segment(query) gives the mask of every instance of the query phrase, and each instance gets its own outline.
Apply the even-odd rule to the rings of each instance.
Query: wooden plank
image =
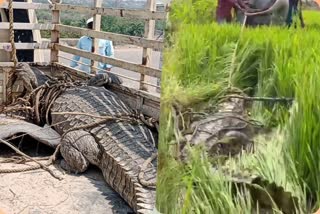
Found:
[[[122,78],[137,82],[140,82],[140,79],[131,78],[131,77],[124,75],[118,73],[118,72],[109,71],[102,69],[107,72],[115,75]],[[69,61],[77,62],[78,64],[88,66],[87,64],[77,61],[76,61],[71,58],[59,55],[57,56],[60,58],[61,58],[65,59]],[[146,83],[146,85],[158,88],[160,87],[151,83],[144,82],[145,85]],[[94,68],[99,70],[99,68],[98,67],[94,67]]]
[[[93,30],[98,31],[102,30],[101,29],[101,15],[97,14],[94,14],[93,19]],[[92,48],[94,53],[97,54],[99,53],[99,39],[95,38],[93,38]],[[91,60],[91,72],[92,74],[96,74],[97,72],[98,71],[94,68],[98,67],[98,62]],[[94,0],[94,6],[97,8],[101,8],[102,6],[102,0]]]
[[[58,66],[56,67],[61,68],[70,72],[78,78],[85,79],[87,79],[94,76],[92,74],[88,74],[78,69],[74,68],[71,67],[63,64],[59,62],[57,62],[52,65],[54,66]]]
[[[77,27],[73,27],[64,25],[56,25],[56,29],[61,32],[66,32],[75,33],[79,34],[83,36],[88,36],[96,38],[105,39],[107,39],[115,42],[119,42],[127,44],[134,45],[142,47],[150,48],[158,51],[163,50],[164,46],[164,42],[162,41],[158,41],[150,39],[140,37],[124,35],[120,34],[105,32],[91,30]]]
[[[116,67],[122,68],[128,70],[134,71],[139,73],[142,74],[158,78],[160,78],[162,72],[158,69],[153,68],[144,66],[139,64],[129,62],[122,60],[112,58],[95,54],[75,48],[66,46],[65,45],[55,44],[53,49],[69,53],[75,55],[104,63],[110,64]]]
[[[36,3],[19,2],[13,2],[13,8],[16,9],[35,9],[50,10],[52,6],[50,4]],[[8,9],[8,3],[2,3],[4,4],[0,4],[0,8]]]
[[[60,44],[67,44],[69,46],[76,46],[78,41],[79,41],[79,38],[60,38],[59,40]],[[50,43],[51,39],[43,38],[42,38],[42,41],[48,42],[49,41]]]
[[[150,117],[152,117],[156,119],[159,119],[160,113],[160,100],[159,96],[156,96],[147,92],[136,89],[115,85],[111,85],[110,88],[111,91],[118,95],[121,100],[126,103],[133,109],[135,109]],[[143,102],[140,104],[141,99]]]
[[[52,48],[54,44],[58,44],[59,42],[60,35],[59,30],[58,31],[55,27],[51,32],[51,40]],[[52,24],[60,24],[60,11],[58,10],[53,9],[52,12]],[[51,63],[58,62],[58,50],[52,49],[50,53],[51,53],[51,57],[50,61]],[[60,3],[61,0],[52,0],[52,3],[56,5],[59,3]]]
[[[79,38],[61,38],[59,39],[60,43],[61,44],[65,44],[69,46],[76,46],[78,41],[79,41]],[[132,47],[137,48],[141,47],[141,46],[129,44],[125,42],[113,41],[113,46],[129,45],[129,47]],[[163,49],[161,48],[160,50],[156,48],[152,49],[155,51],[159,51],[159,52]],[[42,38],[42,41],[48,41],[46,40],[50,41],[50,39]]]
[[[13,27],[14,27],[15,30],[51,30],[55,27],[51,24],[42,24],[36,23],[38,24],[30,23],[14,23]],[[9,23],[5,22],[2,22],[0,26],[0,30],[8,30],[9,28]]]
[[[44,48],[37,48],[35,49],[34,50],[34,61],[45,61],[45,53],[43,49]],[[28,9],[29,22],[31,23],[38,24],[37,14],[36,13],[35,9]],[[34,29],[32,30],[33,38],[33,42],[40,43],[42,43],[41,34],[40,30]],[[32,3],[32,0],[25,0],[25,2],[30,3]]]
[[[7,75],[8,71],[6,69],[2,68],[0,68],[0,105],[1,105],[5,104],[7,96],[5,95],[7,95],[6,90],[6,83],[8,82],[7,79]]]
[[[92,7],[78,6],[66,4],[58,4],[54,6],[56,10],[65,11],[71,11],[80,13],[84,13],[92,15],[95,14],[99,14],[107,16],[115,16],[119,17],[132,18],[150,20],[150,19],[157,20],[162,20],[166,18],[166,13],[164,12],[149,11],[139,10],[124,9],[106,8],[100,8]]]
[[[87,79],[93,76],[92,74],[88,74],[82,71],[65,65],[60,63],[53,63],[55,64],[53,65],[66,70],[72,74],[77,76],[83,79]],[[141,96],[149,100],[160,103],[160,94],[154,95],[156,94],[148,93],[150,92],[141,91],[137,89],[130,88],[130,91],[135,95]],[[129,88],[125,86],[113,86],[113,88],[121,88],[121,90],[126,91],[126,88]]]
[[[148,20],[146,21],[145,22],[144,33],[144,37],[148,39],[152,39],[154,38],[155,26],[155,20]],[[151,59],[152,55],[152,50],[147,48],[143,48],[142,65],[147,66],[151,65],[150,64]],[[146,7],[148,10],[152,11],[156,9],[156,4],[155,0],[147,0]],[[142,83],[146,81],[146,78],[144,74],[141,74],[140,79],[140,90],[147,90],[147,87]]]
[[[28,63],[31,67],[31,65],[34,66],[49,66],[50,64],[51,63],[43,62],[25,62]],[[7,67],[13,67],[14,63],[13,65],[13,62],[0,62],[0,68]]]
[[[16,49],[22,50],[35,49],[46,49],[50,48],[51,45],[50,42],[43,42],[41,43],[15,43]],[[4,50],[7,48],[5,47],[11,46],[11,43],[0,43],[0,50]]]
[[[169,1],[166,5],[165,7],[164,4],[161,4],[161,8],[159,4],[159,8],[157,5],[157,10],[167,11],[170,6],[171,1],[170,3]],[[163,64],[163,52],[160,52],[160,58],[159,69],[162,70]],[[157,81],[157,86],[160,87],[155,90],[159,93],[161,93],[161,78],[158,78]],[[169,11],[167,14],[166,20],[170,19],[169,18]],[[163,29],[163,36],[165,39],[165,29]]]

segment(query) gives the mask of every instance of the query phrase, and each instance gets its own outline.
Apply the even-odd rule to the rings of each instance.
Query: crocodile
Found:
[[[101,171],[106,182],[122,197],[135,213],[151,213],[155,205],[157,165],[157,146],[156,137],[151,127],[146,124],[141,116],[124,102],[114,93],[107,88],[110,83],[121,85],[122,81],[113,74],[99,74],[91,78],[85,83],[81,83],[72,81],[62,82],[38,72],[24,63],[19,65],[20,70],[32,71],[34,75],[28,75],[24,82],[33,83],[40,79],[46,79],[45,84],[34,87],[32,93],[28,90],[24,90],[20,95],[26,94],[20,101],[28,101],[22,104],[31,104],[30,108],[34,109],[28,117],[40,124],[45,123],[52,126],[57,133],[61,135],[60,152],[63,159],[59,165],[64,169],[73,173],[84,173],[90,165],[97,166]],[[13,114],[24,115],[24,111],[18,111]],[[12,105],[14,110],[20,103]],[[25,76],[23,71],[17,74]]]
[[[226,181],[232,184],[234,194],[240,191],[245,187],[250,192],[252,200],[259,205],[261,209],[272,210],[275,204],[284,214],[296,213],[295,206],[299,200],[289,192],[288,192],[281,186],[275,183],[244,169],[231,169],[228,165],[229,158],[240,154],[244,150],[248,152],[253,152],[253,147],[254,143],[253,139],[256,134],[262,131],[263,125],[250,119],[246,111],[247,104],[245,95],[231,94],[218,103],[215,111],[210,110],[201,116],[189,119],[185,124],[189,124],[189,129],[183,133],[185,144],[181,152],[181,160],[184,162],[188,160],[187,145],[193,146],[203,146],[209,157],[212,163],[212,174],[222,172]],[[220,160],[218,166],[215,160]]]
[[[235,98],[230,98],[220,103],[217,108],[216,112],[207,114],[195,120],[192,119],[188,132],[183,133],[185,140],[190,146],[203,145],[210,158],[211,157],[224,156],[229,157],[229,155],[235,155],[239,153],[244,149],[248,149],[252,148],[253,142],[252,138],[255,132],[255,128],[248,118],[245,111],[245,102],[243,99]],[[182,159],[186,158],[186,146],[182,150]]]
[[[109,120],[99,123],[97,117],[89,116],[80,114],[75,116],[75,115],[63,112],[92,114],[103,117],[116,117],[120,115],[132,115],[134,112],[112,92],[102,87],[97,87],[84,85],[79,87],[73,87],[68,89],[59,96],[54,102],[51,109],[51,114],[52,124],[57,124],[54,127],[57,132],[63,136],[60,150],[61,154],[64,159],[60,165],[65,169],[77,173],[84,172],[90,164],[97,166],[100,168],[107,183],[130,205],[134,212],[139,213],[149,213],[154,208],[155,202],[155,189],[157,162],[155,154],[157,153],[155,138],[149,128],[138,120],[137,121]],[[82,127],[88,125],[90,127],[77,130],[69,130],[75,127]],[[90,125],[96,123],[95,127]],[[155,159],[153,162],[150,158]]]

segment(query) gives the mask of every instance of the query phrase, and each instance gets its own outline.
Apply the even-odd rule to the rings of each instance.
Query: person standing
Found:
[[[216,11],[216,21],[220,24],[227,23],[231,22],[232,18],[232,9],[236,8],[236,5],[235,0],[218,0],[218,3]]]
[[[300,0],[289,0],[289,8],[288,15],[286,21],[287,26],[290,27],[292,25],[293,21],[293,17],[298,15],[301,23],[301,26],[304,27],[304,20],[303,20],[301,8],[300,7],[300,12],[298,8],[299,1],[302,1]]]
[[[249,2],[247,1],[249,0],[239,0],[241,1],[235,0],[218,0],[218,3],[216,11],[216,21],[220,24],[226,23],[230,23],[232,20],[232,9],[237,10],[237,9],[239,10],[246,11],[244,10],[248,10],[252,9],[248,7]]]
[[[99,54],[103,56],[114,57],[114,50],[112,41],[101,39],[99,39]],[[91,60],[86,58],[82,58],[79,56],[74,55],[76,56],[73,57],[73,62],[72,60],[70,66],[74,68],[78,66],[78,63],[81,58],[81,64],[79,69],[87,73],[91,73],[91,67],[90,69],[91,64]],[[79,40],[76,47],[79,49],[84,50],[90,52],[92,52],[92,46],[93,38],[88,36],[82,36]],[[107,71],[105,70],[110,71],[112,67],[112,65],[107,64],[99,62],[98,65],[99,69],[97,73],[104,73]],[[88,19],[86,23],[88,29],[93,29],[93,17],[89,19]]]

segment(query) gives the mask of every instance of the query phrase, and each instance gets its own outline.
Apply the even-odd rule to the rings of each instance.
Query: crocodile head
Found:
[[[94,86],[98,87],[107,86],[110,84],[122,85],[121,84],[123,83],[121,79],[117,76],[115,74],[109,73],[100,73],[89,79],[88,83],[88,86]]]
[[[245,133],[239,131],[235,131],[234,130],[227,132],[218,142],[209,149],[209,155],[218,155],[216,154],[228,156],[230,155],[233,156],[240,153],[242,150],[246,150],[251,148],[250,146],[251,144],[252,146],[253,142]]]
[[[12,91],[12,100],[16,100],[18,97],[22,97],[25,93],[29,93],[38,86],[38,81],[35,74],[29,65],[30,64],[24,63],[23,62],[17,64],[14,74],[12,77],[12,87],[11,85]]]

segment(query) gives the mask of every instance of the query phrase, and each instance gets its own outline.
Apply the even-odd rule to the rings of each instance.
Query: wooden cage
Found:
[[[121,75],[120,78],[128,78],[139,83],[139,88],[133,88],[122,86],[112,86],[113,91],[116,93],[133,108],[139,110],[146,115],[158,118],[160,109],[160,95],[148,92],[148,86],[159,88],[159,84],[155,85],[148,82],[148,77],[158,78],[158,84],[161,77],[161,69],[150,67],[151,50],[162,51],[165,43],[161,40],[156,40],[154,35],[155,29],[155,20],[165,20],[167,16],[166,8],[161,5],[157,9],[155,0],[147,0],[146,6],[144,10],[102,8],[102,0],[94,0],[94,7],[79,6],[59,3],[59,0],[54,0],[48,4],[28,2],[13,2],[13,9],[26,9],[31,12],[35,10],[51,10],[52,14],[52,19],[51,23],[43,24],[38,24],[35,16],[30,23],[14,23],[12,27],[16,30],[30,30],[34,31],[51,30],[51,40],[42,39],[32,43],[15,43],[16,50],[22,50],[31,49],[38,50],[51,49],[50,62],[46,63],[40,62],[30,62],[33,68],[38,69],[53,76],[58,75],[63,71],[67,72],[76,77],[85,79],[91,76],[77,69],[70,67],[59,62],[59,52],[63,52],[87,58],[91,60],[91,70],[95,70],[98,62],[107,63],[117,67],[135,72],[140,75],[140,79],[135,79]],[[95,50],[98,50],[96,39],[105,39],[126,44],[138,46],[143,48],[142,58],[140,64],[100,55],[97,52],[93,53],[84,51],[63,43],[69,39],[60,39],[60,34],[64,32],[71,32],[89,36],[94,38],[94,42]],[[131,36],[101,31],[101,16],[105,15],[129,18],[141,19],[145,21],[145,31],[143,37]],[[80,13],[91,14],[94,18],[94,29],[92,30],[60,24],[60,15],[61,11],[75,11]],[[11,62],[0,62],[0,104],[5,104],[8,99],[8,92],[11,88],[9,77],[13,63]],[[2,22],[0,26],[0,31],[9,29],[9,22]],[[0,51],[6,48],[10,43],[0,41]],[[8,3],[0,5],[0,9],[8,9]]]

